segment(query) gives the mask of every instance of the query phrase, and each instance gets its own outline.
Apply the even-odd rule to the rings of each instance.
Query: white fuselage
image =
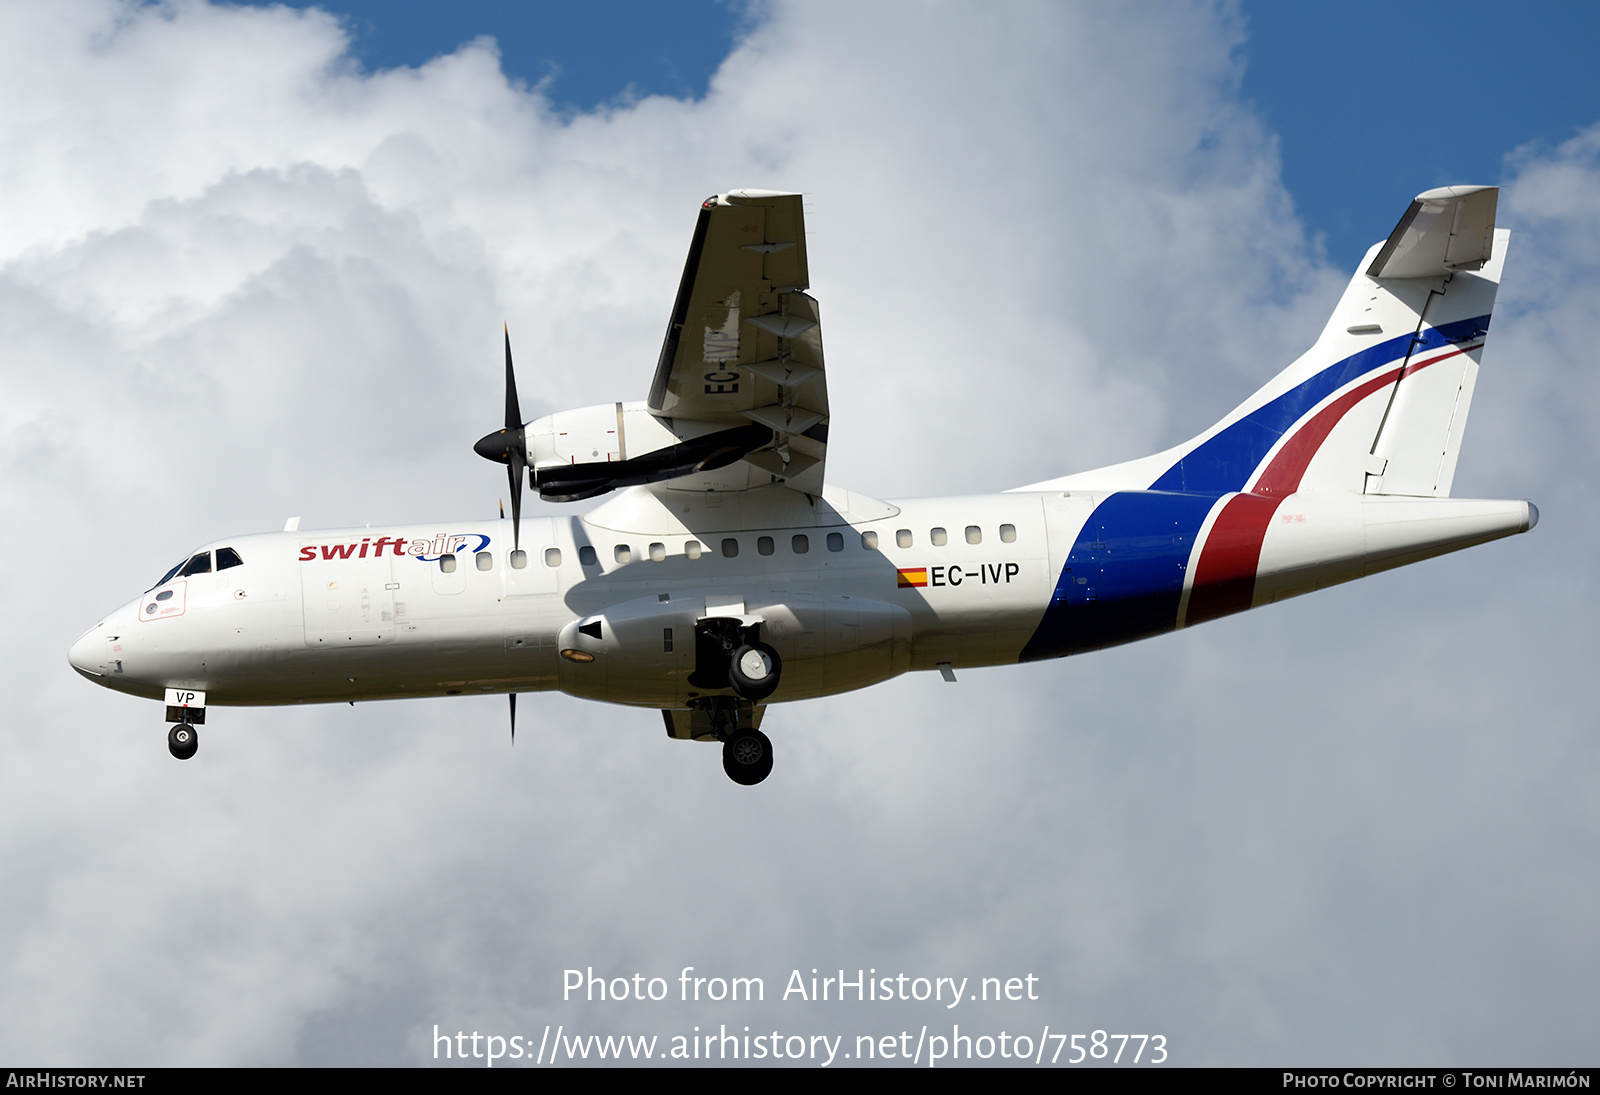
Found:
[[[783,683],[770,702],[810,698],[860,688],[911,670],[1002,664],[1074,653],[1165,631],[1526,530],[1538,516],[1527,503],[1298,493],[1276,503],[1241,592],[1196,612],[1214,522],[1239,495],[1153,492],[1028,491],[886,503],[832,488],[817,500],[781,487],[724,495],[641,488],[626,490],[585,516],[525,518],[515,557],[510,521],[248,535],[210,544],[195,559],[239,558],[238,565],[169,579],[106,618],[73,645],[73,666],[108,687],[157,699],[169,688],[203,690],[212,705],[281,704],[557,689],[597,700],[674,710],[727,688],[723,680],[696,679],[696,624],[729,617],[757,630],[783,659]]]
[[[257,534],[217,541],[243,558],[240,567],[172,579],[110,615],[75,645],[71,660],[112,688],[157,698],[169,687],[202,688],[212,704],[276,704],[559,689],[585,697],[653,707],[680,707],[703,691],[687,682],[694,669],[696,622],[708,616],[737,616],[754,623],[785,660],[781,701],[856,689],[912,669],[1014,662],[1042,615],[1060,567],[1050,554],[1049,516],[1081,526],[1093,502],[1031,494],[926,499],[891,505],[838,491],[814,502],[785,489],[722,500],[635,488],[583,517],[524,517],[519,540],[525,556],[513,561],[510,521]],[[562,649],[585,650],[594,661],[566,661]],[[576,629],[598,618],[599,639]]]

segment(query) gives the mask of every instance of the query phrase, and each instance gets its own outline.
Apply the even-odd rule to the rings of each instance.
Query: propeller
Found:
[[[505,403],[505,427],[481,438],[474,444],[474,451],[484,458],[507,465],[508,479],[511,493],[514,549],[520,549],[520,513],[524,474],[528,463],[525,436],[516,386],[508,328],[505,335],[506,390]]]
[[[524,473],[528,464],[525,435],[516,386],[508,327],[505,332],[505,364],[506,372],[505,427],[481,438],[474,445],[474,451],[486,459],[506,464],[511,495],[514,551],[520,549],[520,512]],[[515,740],[516,693],[509,693],[512,744]]]

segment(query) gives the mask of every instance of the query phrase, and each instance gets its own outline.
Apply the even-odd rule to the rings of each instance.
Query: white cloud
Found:
[[[416,70],[357,73],[335,21],[313,12],[84,2],[0,13],[1,512],[14,544],[5,575],[11,761],[0,775],[6,880],[0,896],[0,1045],[11,1058],[54,1063],[391,1062],[426,1058],[432,1026],[529,1034],[549,1019],[620,1032],[732,1021],[734,1010],[560,1007],[558,972],[573,964],[670,974],[680,966],[767,977],[771,993],[793,966],[1044,976],[1045,1004],[968,1018],[1086,1030],[1118,1022],[1167,1032],[1179,1062],[1471,1059],[1492,1031],[1523,1061],[1566,1059],[1594,1005],[1593,883],[1563,870],[1595,836],[1596,805],[1569,773],[1593,770],[1581,684],[1594,629],[1570,602],[1592,575],[1580,468],[1592,466],[1593,258],[1593,138],[1518,165],[1505,210],[1524,220],[1458,480],[1462,492],[1558,498],[1536,535],[1140,646],[1047,665],[966,674],[955,689],[922,677],[769,714],[781,772],[755,794],[728,785],[710,749],[663,741],[655,714],[526,696],[518,747],[507,752],[502,700],[214,713],[201,766],[168,759],[155,706],[92,690],[63,661],[73,635],[195,543],[304,512],[308,526],[489,514],[504,482],[469,446],[499,419],[499,322],[511,323],[527,412],[643,395],[699,199],[734,185],[805,189],[829,364],[835,480],[879,495],[991,490],[1142,453],[1204,426],[1310,341],[1344,275],[1317,267],[1278,180],[1273,140],[1236,95],[1238,26],[1209,6],[1001,9],[775,6],[696,103],[654,98],[566,121],[501,75],[491,44],[477,43]],[[758,1019],[792,1029],[867,1032],[929,1018],[918,1009],[806,1011],[768,1005]]]

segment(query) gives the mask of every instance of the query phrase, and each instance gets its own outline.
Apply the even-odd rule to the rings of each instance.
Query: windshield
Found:
[[[187,576],[204,573],[209,573],[211,569],[211,553],[207,551],[196,554],[181,561],[164,574],[150,589],[166,583],[176,576]]]

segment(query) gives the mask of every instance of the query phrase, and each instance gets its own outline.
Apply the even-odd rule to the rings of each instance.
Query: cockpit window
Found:
[[[211,571],[211,556],[209,552],[203,552],[193,556],[183,567],[180,574],[181,577],[187,577],[192,575],[208,573]]]
[[[151,588],[154,588],[164,584],[177,575],[178,571],[185,565],[182,561],[164,574]]]
[[[224,570],[242,565],[242,560],[236,551],[229,546],[216,550],[216,567],[218,571]]]

